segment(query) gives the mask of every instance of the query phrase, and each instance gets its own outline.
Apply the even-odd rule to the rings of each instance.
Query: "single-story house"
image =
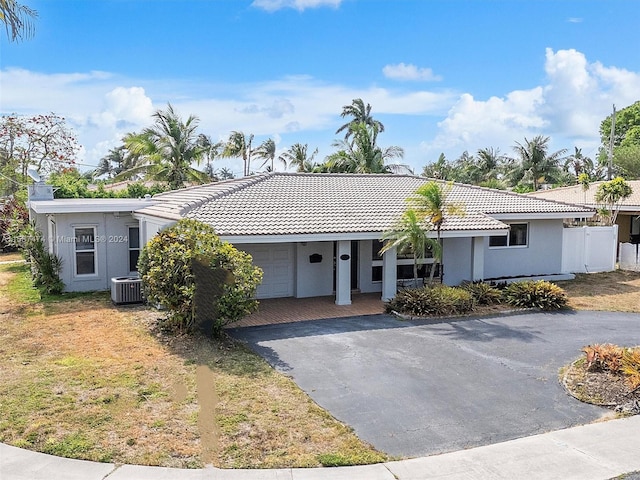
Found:
[[[619,212],[616,223],[619,227],[618,232],[620,243],[627,243],[640,244],[640,180],[626,181],[632,189],[632,195],[621,202]],[[580,205],[593,209],[599,209],[604,206],[596,202],[595,198],[598,187],[605,182],[594,182],[589,185],[588,190],[584,190],[582,185],[577,185],[537,191],[527,195],[543,199]]]
[[[32,197],[29,203],[31,215],[45,235],[49,250],[63,259],[63,280],[68,291],[109,289],[111,278],[134,274],[140,248],[159,231],[183,218],[192,218],[212,225],[220,237],[252,255],[254,263],[263,269],[264,277],[257,293],[258,298],[334,296],[337,304],[350,304],[352,291],[380,292],[383,299],[393,298],[400,282],[413,277],[412,256],[398,255],[394,248],[380,255],[382,234],[398,220],[407,207],[406,199],[430,179],[409,175],[318,174],[275,172],[224,181],[167,192],[145,199],[88,199],[54,200],[44,195]],[[442,266],[438,273],[445,284],[456,285],[464,281],[555,275],[562,273],[563,219],[590,217],[595,213],[591,208],[469,185],[443,183],[448,201],[462,207],[464,213],[446,216],[441,231],[443,250]],[[434,259],[428,257],[421,260],[421,275],[427,276]]]

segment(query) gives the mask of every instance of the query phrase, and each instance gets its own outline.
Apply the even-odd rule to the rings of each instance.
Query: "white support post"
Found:
[[[349,240],[337,242],[336,261],[336,298],[335,303],[338,305],[351,305],[351,241]]]
[[[472,246],[472,281],[484,281],[484,253],[485,237],[473,237]]]
[[[382,301],[388,301],[394,298],[397,292],[397,249],[394,247],[386,251],[383,255],[382,293]]]

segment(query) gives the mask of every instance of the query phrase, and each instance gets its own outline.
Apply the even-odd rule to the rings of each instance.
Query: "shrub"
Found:
[[[515,282],[508,285],[503,291],[503,297],[506,302],[514,307],[525,308],[537,308],[548,311],[566,308],[568,299],[563,289],[552,283],[543,280],[531,281]]]
[[[0,250],[13,250],[17,248],[12,239],[24,228],[28,225],[29,219],[29,214],[25,204],[14,197],[5,201],[0,210]]]
[[[143,248],[138,265],[138,271],[142,278],[145,297],[152,303],[165,307],[169,313],[165,326],[180,331],[191,331],[196,322],[212,322],[212,334],[219,336],[224,326],[240,319],[257,308],[257,301],[253,298],[257,287],[262,278],[262,271],[252,265],[251,256],[234,248],[231,244],[221,241],[210,226],[194,220],[182,220],[173,226],[159,233]]]
[[[462,285],[462,288],[471,294],[476,304],[481,305],[494,305],[500,303],[503,295],[499,289],[485,282],[470,282]]]
[[[597,344],[585,346],[582,350],[586,354],[587,368],[590,371],[607,371],[617,375],[621,374],[625,375],[628,384],[631,389],[635,389],[640,388],[640,347],[630,348],[626,348],[606,343],[608,344]]]
[[[8,233],[9,240],[9,244],[19,248],[22,252],[24,257],[30,261],[33,284],[43,293],[51,295],[61,294],[65,286],[60,277],[62,267],[62,263],[61,259],[47,250],[41,233],[32,222],[23,226],[19,223],[14,222]]]
[[[386,304],[386,311],[390,312],[394,311],[413,316],[446,315],[467,313],[473,310],[474,306],[474,301],[472,295],[467,291],[461,288],[450,287],[445,285],[429,285],[424,287],[415,289],[409,289],[398,292],[394,298]]]

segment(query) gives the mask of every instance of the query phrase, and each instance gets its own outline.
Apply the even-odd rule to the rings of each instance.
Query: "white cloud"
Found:
[[[441,81],[442,77],[434,74],[431,68],[420,68],[412,64],[399,63],[394,65],[386,65],[383,69],[383,74],[388,78],[396,80],[409,81]]]
[[[104,72],[46,74],[17,69],[0,70],[1,97],[0,113],[32,114],[52,112],[66,117],[84,147],[84,163],[95,164],[109,149],[118,145],[124,133],[151,125],[153,110],[166,107],[168,100],[184,118],[193,113],[200,118],[200,131],[222,141],[233,129],[255,134],[259,143],[269,136],[277,138],[279,150],[299,141],[320,148],[319,160],[330,152],[336,129],[342,124],[341,109],[355,98],[361,98],[373,106],[373,115],[382,120],[386,128],[380,144],[403,146],[407,153],[405,161],[418,169],[443,151],[450,158],[456,158],[465,150],[473,152],[488,145],[509,153],[515,142],[540,134],[552,137],[552,149],[580,147],[586,155],[595,155],[599,141],[599,127],[601,120],[610,114],[613,102],[620,109],[635,102],[640,88],[640,73],[589,61],[583,53],[575,50],[547,50],[544,66],[545,81],[531,89],[499,92],[488,98],[478,98],[471,94],[442,88],[435,91],[422,88],[389,89],[371,85],[356,87],[326,82],[304,75],[284,77],[263,82],[220,84],[199,83],[191,80],[159,79],[131,79]]]
[[[273,12],[285,8],[291,8],[300,11],[304,11],[305,9],[323,7],[331,7],[336,8],[340,6],[342,0],[254,0],[252,6],[263,9],[269,12]]]
[[[599,142],[599,124],[611,111],[612,104],[616,103],[621,108],[637,101],[637,93],[640,89],[640,73],[612,67],[606,67],[598,62],[589,63],[584,54],[573,49],[555,51],[547,48],[545,65],[546,79],[544,84],[529,90],[510,92],[501,97],[495,96],[485,100],[479,100],[468,94],[461,95],[456,104],[451,107],[446,118],[438,124],[439,130],[433,140],[422,142],[423,151],[433,156],[442,151],[453,152],[458,156],[464,149],[472,152],[487,146],[498,147],[507,152],[515,142],[538,134],[550,136],[555,149],[581,147],[587,153],[595,156]]]
[[[577,17],[571,17],[566,20],[570,23],[581,23],[583,22],[583,18]]]

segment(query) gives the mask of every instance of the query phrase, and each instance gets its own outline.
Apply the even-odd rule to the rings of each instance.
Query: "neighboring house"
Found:
[[[52,211],[59,201],[31,202],[31,210],[44,227],[48,224],[41,215],[54,215],[58,236],[64,223],[64,231],[82,235],[91,227],[95,235],[132,237],[131,227],[139,227],[141,246],[162,229],[183,218],[192,218],[212,225],[220,237],[252,255],[254,262],[264,270],[263,282],[258,289],[258,298],[327,296],[335,294],[337,304],[350,304],[352,291],[381,293],[383,299],[393,298],[400,279],[412,277],[412,256],[397,256],[393,249],[380,256],[382,233],[394,224],[407,207],[406,199],[430,179],[407,175],[268,173],[158,194],[150,201],[139,200],[112,206],[111,212],[119,211],[124,221],[116,222],[113,213],[101,210],[84,199]],[[592,209],[501,191],[453,183],[447,199],[464,207],[465,215],[447,216],[442,227],[444,284],[455,285],[465,281],[534,276],[552,276],[562,273],[563,219],[589,217],[595,213]],[[109,276],[124,275],[133,265],[127,262],[135,246],[96,242],[94,256],[81,254],[90,250],[91,245],[81,242],[58,251],[66,265],[65,280],[68,289],[109,288]],[[100,266],[105,263],[121,263],[117,273],[107,270],[100,276]],[[98,273],[80,271],[77,266],[92,262]],[[81,283],[91,275],[99,275],[103,283]],[[422,271],[425,276],[433,258],[424,258]]]
[[[640,244],[640,180],[625,181],[631,186],[633,192],[631,196],[622,201],[616,223],[619,227],[618,232],[620,243],[629,243]],[[568,203],[585,206],[589,208],[596,209],[602,208],[603,204],[599,204],[595,200],[596,193],[598,188],[603,182],[593,182],[585,192],[582,185],[577,185],[546,190],[542,190],[528,194],[533,197],[549,200]]]

